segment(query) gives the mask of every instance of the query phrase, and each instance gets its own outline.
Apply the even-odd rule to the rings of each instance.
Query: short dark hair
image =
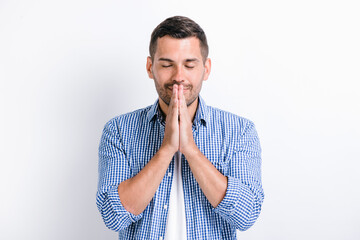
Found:
[[[156,51],[158,38],[160,38],[167,35],[174,38],[181,39],[194,36],[199,39],[200,43],[200,49],[204,64],[206,59],[207,59],[209,50],[205,33],[201,27],[197,23],[190,19],[186,17],[182,16],[175,16],[166,19],[162,22],[154,29],[152,33],[149,47],[149,51],[151,59],[153,60]]]

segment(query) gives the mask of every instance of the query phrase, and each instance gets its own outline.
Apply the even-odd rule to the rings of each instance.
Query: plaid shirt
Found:
[[[264,196],[261,181],[261,150],[259,140],[253,123],[246,119],[235,115],[206,105],[203,99],[199,95],[199,103],[192,128],[193,136],[196,144],[200,150],[207,158],[228,180],[226,195],[217,207],[213,208],[202,191],[192,173],[186,159],[182,154],[182,173],[187,235],[187,239],[236,239],[236,229],[244,231],[253,225],[260,213]],[[117,189],[118,185],[123,181],[136,175],[156,153],[162,144],[165,127],[165,122],[160,112],[158,99],[154,104],[145,108],[113,118],[104,127],[99,148],[99,178],[96,202],[106,226],[111,229],[119,232],[119,239],[151,239],[162,240],[165,234],[169,200],[174,167],[174,157],[172,160],[163,179],[150,203],[141,214],[135,215],[127,211],[121,203]]]

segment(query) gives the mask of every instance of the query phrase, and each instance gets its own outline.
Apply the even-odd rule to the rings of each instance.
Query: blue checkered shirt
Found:
[[[193,123],[192,130],[195,142],[200,150],[222,174],[228,178],[228,183],[225,197],[216,208],[213,208],[202,191],[192,173],[186,159],[183,155],[181,160],[186,222],[187,239],[236,239],[236,229],[244,231],[253,225],[260,213],[264,196],[261,181],[261,150],[259,140],[253,123],[246,119],[207,105],[199,95],[199,103]],[[113,118],[104,127],[99,148],[99,178],[96,202],[106,226],[111,229],[119,232],[119,239],[151,239],[162,240],[165,234],[171,186],[174,169],[174,156],[152,200],[143,212],[136,216],[124,208],[119,197],[117,187],[123,181],[136,175],[156,153],[162,144],[165,127],[165,122],[159,108],[158,99],[154,104],[145,108]]]

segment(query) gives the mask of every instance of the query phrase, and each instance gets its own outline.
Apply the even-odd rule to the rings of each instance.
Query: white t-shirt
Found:
[[[171,239],[172,240],[186,240],[186,222],[184,200],[183,187],[182,183],[181,164],[181,152],[178,151],[175,155],[174,175],[173,177],[170,196],[169,209],[166,228],[165,233],[165,240]]]

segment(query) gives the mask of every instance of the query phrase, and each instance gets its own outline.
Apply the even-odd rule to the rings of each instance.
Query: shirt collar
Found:
[[[204,124],[206,127],[207,122],[209,122],[209,113],[208,108],[205,102],[201,96],[199,94],[199,101],[197,110],[195,116],[193,124],[196,126],[199,124]]]
[[[151,105],[149,111],[147,113],[147,117],[149,122],[153,120],[157,114],[158,107],[159,103],[159,99],[158,99],[153,103],[155,104]]]
[[[199,94],[199,100],[197,109],[193,123],[193,125],[197,126],[200,124],[204,124],[206,127],[206,124],[209,120],[209,115],[207,106],[205,103],[205,102],[201,96]],[[158,98],[150,108],[147,114],[148,121],[150,122],[151,121],[157,117],[160,121],[161,123],[162,119],[163,121],[159,106],[159,100]]]

